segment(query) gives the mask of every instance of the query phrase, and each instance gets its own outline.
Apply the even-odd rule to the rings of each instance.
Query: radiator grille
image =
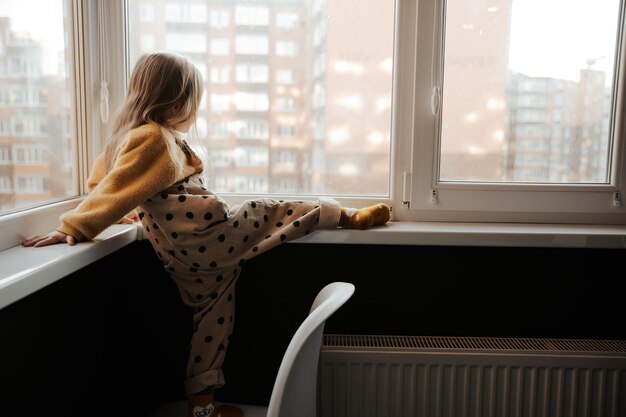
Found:
[[[555,352],[572,353],[587,352],[612,354],[617,353],[626,353],[626,341],[620,340],[559,339],[515,338],[458,337],[426,336],[389,336],[324,334],[323,348],[343,348],[356,349],[360,348],[373,349],[403,349],[410,350],[417,349],[455,351],[512,351],[535,352]]]
[[[326,334],[324,338],[320,358],[320,417],[597,417],[626,417],[626,341],[595,340],[399,336],[342,335]]]

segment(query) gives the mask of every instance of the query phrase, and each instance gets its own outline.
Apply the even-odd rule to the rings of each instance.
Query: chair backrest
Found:
[[[317,389],[318,365],[325,321],[353,295],[355,288],[354,284],[343,282],[333,282],[324,287],[315,298],[309,313],[292,338],[283,357],[274,385],[268,408],[267,417],[317,417]]]

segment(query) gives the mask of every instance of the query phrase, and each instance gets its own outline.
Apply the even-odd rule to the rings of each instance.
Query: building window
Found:
[[[154,11],[154,5],[152,4],[142,4],[140,7],[140,20],[144,22],[149,22],[154,21],[155,14]]]
[[[235,6],[235,24],[239,25],[252,26],[267,26],[269,23],[269,11],[267,7],[253,6]]]
[[[246,192],[251,189],[259,190],[260,193],[267,193],[268,189],[268,181],[267,176],[253,175],[236,175],[233,182],[228,184],[228,192],[233,192],[237,193]]]
[[[240,83],[267,83],[269,78],[269,69],[268,65],[262,64],[240,64],[236,66],[236,81]]]
[[[236,92],[234,96],[234,102],[236,110],[240,111],[257,112],[267,112],[269,109],[269,101],[267,93],[254,93]]]
[[[298,54],[298,50],[297,43],[293,41],[276,41],[276,48],[275,52],[276,56],[293,57]]]
[[[229,111],[231,102],[231,96],[226,95],[211,94],[211,110],[216,113],[225,112]]]
[[[276,100],[276,110],[280,112],[293,112],[297,110],[297,103],[295,98],[293,97],[278,97]]]
[[[219,122],[217,123],[213,123],[211,126],[211,134],[210,138],[213,139],[220,140],[227,139],[229,135],[228,123],[224,122]]]
[[[295,74],[293,70],[277,70],[276,73],[276,77],[275,82],[278,84],[295,84],[296,82]]]
[[[235,50],[237,54],[242,55],[267,55],[269,51],[269,40],[268,35],[237,35],[235,41]]]
[[[269,126],[267,120],[255,119],[245,119],[237,122],[237,128],[235,132],[237,139],[260,139],[264,140],[269,138]]]
[[[0,146],[0,164],[4,165],[8,165],[13,163],[12,152],[10,147],[6,146],[2,146],[1,148]]]
[[[28,194],[42,193],[44,190],[44,178],[40,175],[36,175],[16,174],[15,177],[15,191],[19,193]]]
[[[292,30],[298,27],[300,23],[298,14],[294,12],[278,12],[276,15],[276,26],[281,29],[286,30]]]
[[[230,52],[230,42],[228,39],[220,38],[211,39],[210,46],[210,51],[211,55],[218,56],[227,56]]]
[[[216,84],[226,84],[230,82],[230,69],[227,67],[211,67],[210,72],[210,79],[211,83]]]
[[[0,175],[0,193],[4,194],[13,192],[12,182],[10,177],[6,175],[2,175],[1,177]]]
[[[296,135],[296,127],[292,125],[285,125],[281,124],[276,127],[276,134],[279,138],[284,139],[290,139],[295,137]]]
[[[230,23],[230,12],[223,10],[210,10],[210,26],[215,29],[221,29],[229,27]]]
[[[233,152],[230,150],[215,150],[210,152],[211,161],[211,165],[215,167],[227,167],[232,164],[233,158]]]
[[[241,167],[269,167],[269,149],[266,147],[241,147],[234,150],[234,159],[236,166]]]
[[[203,4],[196,4],[166,3],[165,6],[165,17],[166,21],[180,23],[203,23],[207,21],[207,6]]]
[[[194,33],[173,32],[171,33],[167,33],[165,37],[165,47],[169,50],[184,53],[204,53],[207,49],[207,39],[206,35]]]

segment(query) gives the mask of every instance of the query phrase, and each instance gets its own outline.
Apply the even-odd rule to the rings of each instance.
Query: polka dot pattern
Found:
[[[146,234],[166,269],[179,287],[182,300],[192,308],[194,330],[191,343],[187,377],[214,373],[218,374],[226,352],[234,324],[235,295],[233,291],[241,269],[246,261],[280,244],[305,235],[316,229],[320,220],[320,208],[318,203],[260,199],[248,201],[233,209],[201,186],[199,177],[193,176],[160,193],[140,206],[138,213]]]

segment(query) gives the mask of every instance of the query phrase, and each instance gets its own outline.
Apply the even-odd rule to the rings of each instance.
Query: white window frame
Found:
[[[68,21],[72,23],[72,27],[69,31],[69,41],[72,46],[70,63],[72,74],[70,78],[71,95],[75,103],[74,131],[75,137],[70,140],[76,141],[76,152],[72,157],[73,161],[75,186],[78,192],[76,196],[70,196],[27,207],[21,207],[4,212],[0,217],[0,251],[20,244],[25,237],[46,233],[58,227],[60,215],[75,207],[79,204],[86,192],[86,180],[93,162],[102,148],[101,137],[109,126],[100,122],[99,105],[93,98],[97,95],[88,87],[98,85],[98,4],[92,1],[80,0],[67,0],[68,14]],[[125,19],[125,10],[122,2],[114,1],[104,2],[109,17],[107,43],[114,51],[126,42],[126,33],[118,30]],[[109,95],[110,103],[119,103],[123,96],[126,77],[124,72],[116,83],[109,83]],[[109,53],[109,67],[120,68],[127,65],[123,54]]]
[[[394,86],[394,109],[408,109],[394,112],[393,132],[396,154],[391,164],[394,180],[393,193],[395,203],[394,214],[396,219],[410,221],[434,221],[552,223],[626,224],[626,199],[624,195],[626,180],[625,158],[626,138],[625,122],[626,110],[626,43],[624,39],[624,6],[622,10],[620,51],[614,107],[614,139],[611,154],[612,169],[609,183],[605,185],[573,185],[567,184],[551,185],[508,183],[463,183],[443,182],[438,179],[439,139],[441,112],[434,116],[431,107],[433,96],[432,69],[437,83],[441,89],[442,71],[442,36],[444,0],[403,1],[399,0],[397,12],[398,18]],[[400,138],[413,137],[410,144]]]

